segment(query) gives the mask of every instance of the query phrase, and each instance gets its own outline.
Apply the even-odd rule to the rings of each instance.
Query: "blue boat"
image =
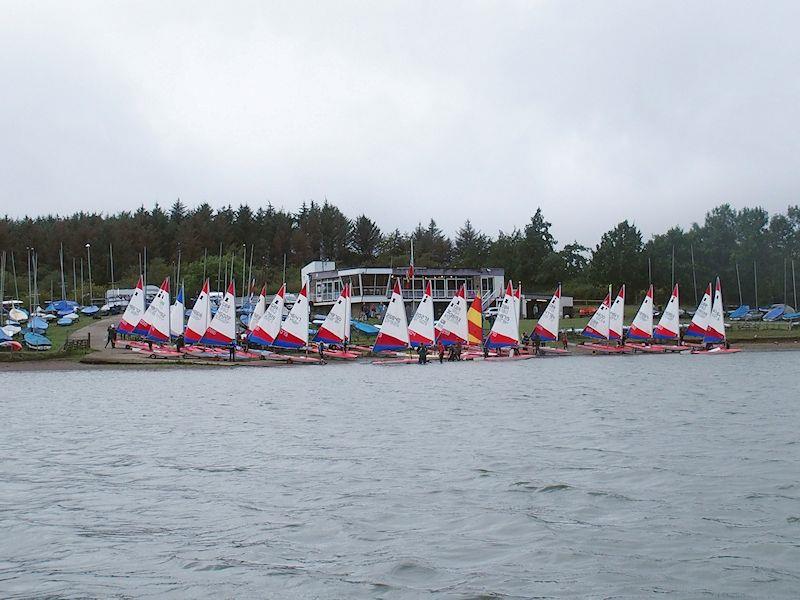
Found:
[[[378,328],[370,324],[356,320],[352,320],[352,326],[359,331],[368,335],[376,335],[380,332]]]
[[[764,315],[763,320],[766,321],[775,321],[783,318],[786,313],[790,314],[795,312],[793,307],[783,304],[776,304]]]
[[[750,312],[750,305],[742,305],[737,308],[729,313],[729,318],[733,320],[737,320],[741,319]]]
[[[100,309],[99,307],[95,306],[87,306],[83,308],[82,308],[80,312],[84,315],[88,316],[92,316],[98,313]]]
[[[58,319],[57,321],[57,325],[62,326],[68,326],[72,325],[73,321],[74,320],[70,319],[62,317],[63,318]]]
[[[12,337],[8,336],[1,328],[0,331],[0,342],[3,342],[12,341]]]
[[[48,323],[41,317],[37,315],[30,318],[28,322],[28,328],[35,332],[42,333],[48,329]]]
[[[27,331],[24,336],[24,340],[25,344],[29,349],[37,351],[46,351],[52,349],[52,342],[45,336],[35,332]]]

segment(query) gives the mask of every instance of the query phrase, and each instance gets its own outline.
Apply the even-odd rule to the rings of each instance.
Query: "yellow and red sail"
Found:
[[[480,295],[477,293],[471,304],[467,314],[468,326],[468,344],[482,345],[483,341],[482,310],[482,304]]]

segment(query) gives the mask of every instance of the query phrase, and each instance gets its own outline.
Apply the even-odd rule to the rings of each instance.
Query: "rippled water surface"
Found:
[[[570,357],[517,362],[382,367],[364,364],[248,369],[34,373],[0,373],[0,596],[370,598],[642,597],[661,592],[688,598],[792,598],[800,596],[800,352],[716,356]]]

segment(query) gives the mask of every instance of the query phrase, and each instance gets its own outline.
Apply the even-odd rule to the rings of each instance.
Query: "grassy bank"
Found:
[[[34,351],[27,349],[21,335],[16,337],[23,345],[23,349],[18,352],[0,352],[0,361],[5,362],[30,361],[71,358],[79,359],[87,353],[81,350],[64,351],[64,345],[69,335],[74,332],[91,323],[91,320],[84,317],[71,325],[66,327],[56,325],[54,320],[50,325],[44,334],[52,343],[52,348],[48,351]]]

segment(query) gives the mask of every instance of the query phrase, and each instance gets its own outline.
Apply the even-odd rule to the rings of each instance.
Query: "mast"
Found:
[[[740,306],[744,305],[743,304],[743,301],[741,283],[739,271],[739,267],[738,262],[735,263],[737,279],[739,296],[740,302]]]
[[[63,245],[63,241],[60,245],[59,259],[60,263],[61,285],[61,298],[66,300],[66,289],[64,273],[64,266]]]
[[[113,245],[109,242],[109,262],[110,266],[111,284],[111,288],[114,289],[115,287],[114,260],[113,259]]]
[[[80,302],[79,304],[83,305],[85,295],[84,286],[84,261],[82,256],[80,262],[80,271],[81,287]]]
[[[282,282],[285,283],[286,281],[286,272],[287,258],[285,253],[284,252],[283,259],[283,269]]]
[[[796,312],[798,310],[797,303],[797,293],[795,277],[795,268],[794,259],[792,259],[792,274],[793,288],[794,308]],[[13,254],[12,256],[12,265],[13,263]]]
[[[222,257],[223,245],[220,241],[219,250],[218,272],[217,281],[217,286],[216,288],[218,292],[221,288],[221,284],[222,264]]]
[[[253,262],[254,248],[254,244],[251,244],[250,257],[248,273],[248,277],[249,295],[251,299],[253,292],[252,286],[253,286],[252,276]]]
[[[12,250],[11,255],[12,271],[12,275],[14,280],[15,292],[15,299],[19,300],[18,283],[17,278],[17,274],[15,264],[15,256]]]
[[[203,269],[203,276],[202,281],[205,282],[207,269],[207,248],[204,248]]]
[[[675,247],[673,243],[672,249],[672,253],[671,276],[671,284],[670,289],[674,289],[675,271]]]
[[[652,278],[651,263],[651,259],[648,255],[648,282],[651,283],[652,283]]]
[[[4,310],[3,303],[5,291],[5,281],[6,259],[6,253],[7,252],[3,251],[0,257],[0,327],[3,326],[3,320]]]
[[[181,246],[179,241],[178,245],[177,256],[177,265],[176,276],[174,280],[175,284],[173,285],[177,286],[180,279],[181,257]],[[174,288],[177,290],[177,287]]]
[[[29,316],[32,312],[32,292],[31,269],[31,254],[32,248],[27,247],[27,256],[28,278],[28,300]]]
[[[698,303],[698,298],[697,285],[695,269],[695,265],[693,249],[693,244],[691,244],[690,247],[691,252],[692,270],[694,289],[695,307]]]
[[[73,256],[73,292],[74,300],[78,305],[77,286],[77,277],[76,260]]]
[[[755,308],[757,309],[759,308],[758,301],[758,292],[757,269],[757,264],[755,260],[753,261],[754,273],[754,282],[755,286],[754,290],[755,296]]]

